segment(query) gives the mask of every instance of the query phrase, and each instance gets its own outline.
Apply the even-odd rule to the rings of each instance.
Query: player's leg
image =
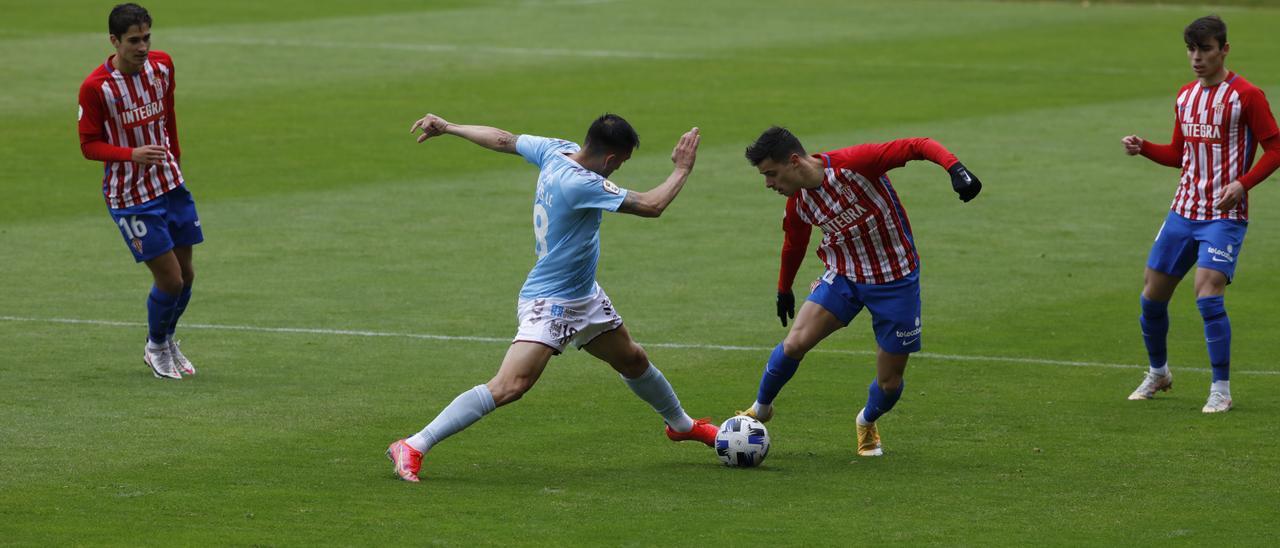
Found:
[[[192,196],[184,184],[165,194],[165,217],[169,233],[173,243],[173,252],[180,266],[183,285],[178,298],[169,326],[167,340],[176,365],[184,375],[192,375],[196,373],[195,367],[180,350],[178,342],[174,337],[178,321],[185,311],[190,300],[195,276],[193,260],[193,246],[203,241],[203,235],[197,211]]]
[[[1231,396],[1229,378],[1231,328],[1224,301],[1225,291],[1233,276],[1241,249],[1245,232],[1245,224],[1234,221],[1224,220],[1198,224],[1196,234],[1200,242],[1195,281],[1198,308],[1202,316],[1206,343],[1212,371],[1212,381],[1208,399],[1202,411],[1206,413],[1224,412],[1230,410],[1233,404]]]
[[[798,312],[790,330],[784,340],[774,348],[766,363],[758,388],[757,398],[750,408],[739,413],[765,422],[771,419],[773,414],[773,401],[788,381],[793,377],[805,355],[820,342],[833,333],[846,326],[861,309],[863,305],[852,298],[852,288],[847,278],[828,272],[817,284]]]
[[[717,428],[706,419],[694,420],[685,412],[673,387],[658,368],[652,364],[644,349],[632,339],[625,325],[620,325],[616,328],[596,336],[582,347],[595,357],[607,363],[618,372],[631,391],[651,406],[663,419],[666,425],[668,437],[675,441],[696,440],[713,446]]]
[[[1207,349],[1212,371],[1212,381],[1208,400],[1202,410],[1207,413],[1227,411],[1232,405],[1229,377],[1231,328],[1224,301],[1225,290],[1228,282],[1226,275],[1220,271],[1204,268],[1198,268],[1195,280],[1197,298],[1197,306],[1202,316]]]
[[[872,315],[872,324],[877,343],[876,378],[869,384],[866,405],[855,415],[859,456],[878,456],[883,454],[876,421],[895,407],[905,388],[904,374],[910,353],[921,350],[923,329],[921,319],[922,307],[918,269],[902,279],[884,284],[859,284],[855,286],[856,295],[867,307]]]
[[[181,378],[181,374],[174,361],[168,343],[169,325],[181,293],[181,269],[172,250],[168,250],[163,253],[144,261],[153,276],[153,285],[147,298],[148,324],[148,338],[144,354],[144,360],[156,376],[176,379]]]
[[[459,395],[448,405],[425,427],[418,433],[406,439],[396,441],[388,448],[387,456],[392,460],[396,474],[403,480],[417,482],[422,456],[434,446],[450,436],[470,426],[498,407],[518,400],[534,385],[554,353],[554,349],[541,343],[517,341],[510,346],[497,373],[488,383],[475,386]]]
[[[859,456],[881,456],[883,451],[876,421],[895,406],[905,389],[904,374],[909,355],[886,352],[883,348],[877,348],[877,377],[869,384],[867,402],[855,417],[858,451]]]
[[[192,253],[193,247],[188,245],[186,246],[177,246],[172,250],[179,265],[183,282],[183,287],[173,309],[173,314],[168,327],[167,342],[175,364],[183,375],[193,375],[197,372],[193,363],[181,352],[178,341],[175,337],[177,324],[186,309],[191,297],[192,288],[195,276]]]
[[[1149,367],[1138,387],[1127,398],[1131,400],[1152,399],[1157,392],[1170,390],[1172,383],[1172,375],[1168,368],[1167,337],[1169,328],[1168,305],[1179,282],[1195,261],[1197,246],[1191,231],[1190,223],[1177,214],[1170,212],[1162,225],[1152,246],[1144,273],[1144,284],[1140,299],[1141,312],[1139,322],[1149,361]]]

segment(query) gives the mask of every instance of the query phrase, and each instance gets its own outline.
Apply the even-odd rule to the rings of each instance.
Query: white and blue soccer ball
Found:
[[[764,461],[770,449],[770,438],[764,425],[756,419],[745,416],[736,416],[727,420],[721,425],[716,437],[716,451],[719,458],[725,465],[732,467],[756,467]]]

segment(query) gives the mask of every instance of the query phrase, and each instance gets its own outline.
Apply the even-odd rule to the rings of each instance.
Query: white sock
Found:
[[[434,420],[418,433],[406,440],[409,445],[418,451],[427,452],[431,447],[474,423],[497,407],[488,386],[481,384],[459,395],[436,416]]]
[[[1225,380],[1221,381],[1213,381],[1211,385],[1211,392],[1219,392],[1228,397],[1229,398],[1231,394],[1230,393],[1229,380]]]
[[[687,432],[693,429],[694,421],[685,413],[673,388],[657,367],[650,363],[648,369],[639,377],[632,379],[622,377],[630,389],[643,400],[650,404],[654,410],[660,414],[671,428],[677,432]]]
[[[1153,367],[1149,368],[1150,372],[1154,374],[1160,376],[1166,376],[1169,372],[1168,368],[1167,363],[1158,368]]]
[[[762,404],[757,401],[753,403],[752,408],[757,417],[768,415],[772,409],[772,404]]]
[[[859,411],[856,417],[856,423],[860,426],[868,426],[874,423],[865,420],[864,414],[866,409],[864,408]]]

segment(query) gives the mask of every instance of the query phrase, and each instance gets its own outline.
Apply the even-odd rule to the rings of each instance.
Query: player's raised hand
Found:
[[[421,128],[422,134],[418,136],[417,140],[418,144],[430,138],[444,134],[449,124],[446,120],[436,115],[428,113],[427,115],[415,122],[411,128],[410,133],[412,134]]]
[[[700,142],[699,128],[693,127],[681,137],[673,150],[671,158],[676,167],[691,171],[695,163],[697,148]]]
[[[1136,135],[1130,135],[1122,138],[1122,141],[1126,154],[1131,155],[1136,155],[1140,153],[1143,139]]]
[[[956,162],[948,171],[951,177],[953,188],[963,202],[968,202],[977,196],[982,189],[982,185],[979,179],[969,171],[960,162]]]
[[[131,156],[131,160],[136,163],[146,165],[162,165],[167,159],[167,149],[159,145],[144,145],[132,149]]]
[[[795,298],[793,293],[789,291],[785,292],[777,292],[776,309],[777,315],[780,320],[783,327],[787,327],[787,321],[788,317],[794,319],[795,315]]]
[[[1221,196],[1216,202],[1214,206],[1217,211],[1228,211],[1236,207],[1245,197],[1246,191],[1240,182],[1237,180],[1232,182],[1224,188]]]

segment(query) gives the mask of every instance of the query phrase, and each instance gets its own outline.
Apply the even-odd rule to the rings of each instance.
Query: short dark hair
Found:
[[[1189,46],[1197,46],[1208,43],[1209,38],[1217,38],[1219,49],[1227,44],[1227,25],[1218,15],[1209,15],[1195,20],[1184,29],[1184,41]]]
[[[620,116],[610,113],[606,113],[597,118],[591,125],[587,133],[584,144],[584,148],[594,153],[612,153],[617,154],[628,153],[639,147],[639,136],[632,126]]]
[[[746,158],[754,166],[758,166],[760,162],[767,158],[777,162],[784,162],[793,154],[806,155],[805,149],[796,136],[784,127],[773,126],[763,132],[754,143],[746,148],[745,153]]]
[[[123,3],[115,6],[110,13],[108,20],[108,24],[111,35],[119,38],[128,32],[129,28],[135,25],[139,26],[144,25],[151,26],[152,22],[151,17],[146,9],[134,3]]]

